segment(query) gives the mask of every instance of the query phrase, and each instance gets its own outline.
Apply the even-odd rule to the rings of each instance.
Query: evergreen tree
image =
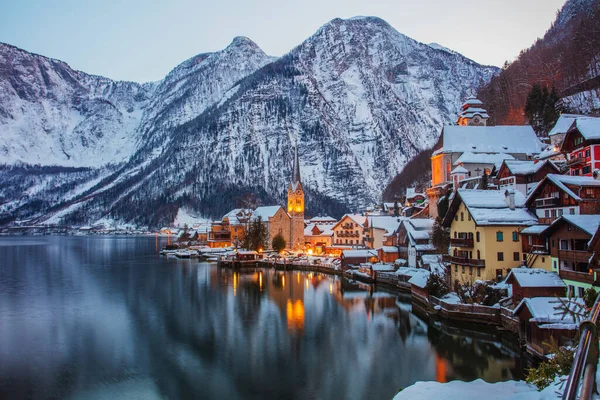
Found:
[[[284,238],[281,234],[278,234],[273,238],[272,243],[272,248],[278,253],[285,249],[287,243],[286,242]]]
[[[534,84],[530,92],[527,97],[525,108],[525,115],[536,133],[540,136],[546,136],[558,119],[559,113],[557,109],[557,105],[559,98],[554,87],[549,91],[547,87],[542,88],[539,84]]]
[[[258,218],[250,222],[248,226],[247,231],[244,237],[242,244],[245,249],[250,250],[258,251],[265,248],[265,245],[267,237],[267,232],[265,224],[262,223],[262,218],[258,216]]]
[[[448,228],[443,227],[441,223],[442,221],[439,215],[434,224],[432,234],[432,244],[436,247],[438,251],[442,252],[443,254],[447,254],[450,242],[450,232]]]
[[[488,175],[486,171],[485,170],[482,176],[480,187],[480,189],[485,190],[489,189],[488,188]]]
[[[395,201],[394,204],[393,213],[394,213],[393,215],[397,217],[398,215],[399,217],[400,213],[399,206],[397,201]]]

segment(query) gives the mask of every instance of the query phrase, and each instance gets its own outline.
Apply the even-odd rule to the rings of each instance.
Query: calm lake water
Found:
[[[109,237],[0,237],[0,398],[135,399],[168,399],[191,398],[214,399],[390,399],[401,388],[420,380],[484,379],[491,382],[522,378],[520,356],[503,347],[497,337],[447,328],[439,324],[428,324],[411,313],[411,307],[394,296],[326,275],[265,270],[237,273],[206,263],[160,257],[156,252],[166,243],[155,238]]]

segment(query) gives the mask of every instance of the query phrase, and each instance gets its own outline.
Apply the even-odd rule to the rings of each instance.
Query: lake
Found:
[[[391,399],[398,390],[420,380],[472,380],[478,378],[491,382],[522,378],[521,356],[502,345],[498,336],[453,328],[423,320],[412,313],[410,303],[384,291],[324,274],[263,270],[236,272],[198,261],[162,257],[157,254],[167,241],[154,237],[36,236],[32,237],[0,237],[0,398],[75,399]]]

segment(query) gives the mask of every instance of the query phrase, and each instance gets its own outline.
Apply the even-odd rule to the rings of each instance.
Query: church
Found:
[[[531,126],[487,126],[489,117],[481,101],[472,96],[464,102],[455,125],[447,125],[443,127],[439,140],[435,146],[431,158],[432,178],[431,187],[426,191],[430,201],[430,216],[434,218],[438,217],[437,201],[448,190],[460,182],[472,179],[478,179],[485,174],[489,175],[494,169],[498,170],[504,160],[530,160],[542,151],[542,145]]]

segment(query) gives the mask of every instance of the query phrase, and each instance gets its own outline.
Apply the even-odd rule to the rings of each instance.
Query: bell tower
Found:
[[[466,126],[486,126],[489,116],[486,111],[483,107],[483,103],[472,95],[470,95],[462,106],[461,111],[458,117],[457,125]]]
[[[290,235],[288,247],[295,251],[303,251],[305,246],[304,237],[304,210],[305,206],[304,197],[304,193],[301,182],[299,161],[298,152],[298,146],[296,142],[292,179],[288,187],[288,203],[287,210],[290,217]]]

